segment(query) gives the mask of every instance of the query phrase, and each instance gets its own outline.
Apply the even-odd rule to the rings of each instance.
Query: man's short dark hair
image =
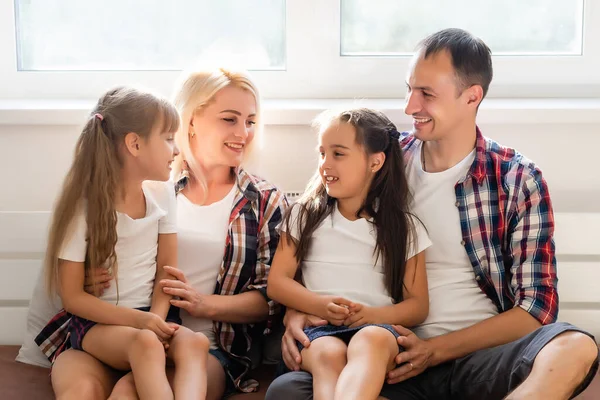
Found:
[[[424,59],[444,51],[448,51],[459,82],[460,89],[463,90],[475,84],[480,85],[483,89],[483,97],[486,95],[493,76],[491,52],[490,48],[480,39],[461,29],[451,28],[434,33],[423,40],[419,45],[417,49],[421,54]]]

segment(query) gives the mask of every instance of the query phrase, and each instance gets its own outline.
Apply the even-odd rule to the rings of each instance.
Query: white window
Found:
[[[483,39],[495,55],[547,55],[551,56],[582,55],[583,33],[583,0],[505,0],[501,2],[474,0],[430,1],[398,0],[341,0],[341,54],[347,56],[410,55],[418,42],[428,35],[440,30],[451,27],[458,27],[467,30]]]
[[[251,70],[264,98],[270,99],[316,99],[362,98],[401,99],[405,93],[405,77],[412,49],[428,34],[446,27],[464,28],[484,39],[494,53],[494,76],[489,97],[597,97],[600,87],[600,0],[517,0],[495,1],[467,0],[218,0],[102,0],[5,0],[0,2],[0,98],[94,99],[109,87],[128,83],[149,86],[169,95],[180,70],[207,56],[229,63],[232,58]]]
[[[203,0],[181,0],[170,2],[162,0],[105,0],[101,1],[63,0],[16,0],[16,20],[18,69],[22,71],[73,70],[180,70],[202,58],[229,57],[233,56],[243,60],[249,69],[285,69],[285,0],[262,0],[256,1],[234,0],[221,1]]]

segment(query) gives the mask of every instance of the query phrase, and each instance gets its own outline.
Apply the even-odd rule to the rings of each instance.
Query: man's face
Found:
[[[408,71],[407,82],[407,91],[405,109],[405,114],[413,116],[413,123],[414,133],[417,138],[424,141],[435,140],[442,140],[452,136],[459,131],[468,123],[474,123],[476,112],[476,105],[473,107],[471,89],[464,90],[461,86],[453,66],[450,54],[446,51],[441,51],[435,54],[431,54],[426,60],[419,52],[415,56]]]

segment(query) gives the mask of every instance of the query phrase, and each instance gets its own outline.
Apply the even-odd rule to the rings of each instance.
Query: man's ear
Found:
[[[139,153],[142,141],[139,135],[133,132],[130,132],[125,135],[125,139],[124,141],[127,152],[135,157],[137,157]]]
[[[476,108],[477,108],[483,99],[483,88],[479,85],[472,85],[472,86],[466,89],[464,94],[467,96],[467,104]]]

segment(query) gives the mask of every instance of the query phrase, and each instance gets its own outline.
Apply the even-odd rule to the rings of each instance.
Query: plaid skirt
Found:
[[[310,342],[318,338],[328,336],[336,337],[348,344],[353,336],[362,329],[368,326],[377,326],[387,330],[397,338],[401,335],[393,329],[392,325],[384,324],[368,324],[361,326],[352,328],[345,326],[337,326],[328,324],[328,325],[304,328],[304,332],[307,336]],[[301,343],[296,341],[298,348],[301,352],[304,347]],[[400,351],[404,350],[400,345]]]
[[[72,316],[69,325],[69,330],[68,328],[69,335],[70,347],[77,350],[83,350],[82,343],[84,337],[91,328],[97,324],[96,322],[92,321],[73,315]],[[172,306],[169,309],[166,319],[167,322],[172,322],[181,325],[182,321],[179,315],[179,308]],[[135,309],[147,312],[150,312],[150,307],[141,307]]]

